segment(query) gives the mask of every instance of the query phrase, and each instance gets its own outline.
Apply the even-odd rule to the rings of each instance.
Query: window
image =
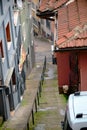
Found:
[[[15,71],[14,69],[12,76],[12,82],[14,86],[16,83]]]
[[[15,9],[16,6],[17,8],[17,0],[14,0],[14,3],[13,8]]]
[[[22,8],[22,0],[14,0],[14,3],[15,7]]]
[[[47,19],[46,22],[46,27],[50,29],[50,23]]]
[[[15,68],[12,75],[12,89],[14,93],[17,89],[16,86],[16,81],[15,72]]]
[[[3,7],[2,0],[0,0],[0,13],[2,16],[3,12]]]
[[[15,5],[17,2],[17,0],[14,0]]]
[[[3,49],[2,40],[0,42],[0,50],[1,58],[4,58],[4,53]]]
[[[9,22],[6,27],[6,34],[7,42],[10,42],[11,41],[10,28]]]

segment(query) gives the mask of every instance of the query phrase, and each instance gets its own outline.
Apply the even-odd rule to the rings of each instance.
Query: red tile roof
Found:
[[[40,6],[39,10],[42,12],[43,12],[49,9],[50,10],[55,9],[59,7],[68,1],[69,0],[42,0]]]
[[[81,26],[78,26],[73,30],[65,35],[57,41],[57,44],[59,48],[64,48],[79,47],[83,47],[87,46],[87,24],[85,24]]]
[[[46,11],[47,10],[51,10],[55,9],[54,10],[58,9],[58,39],[57,43],[56,43],[59,48],[76,47],[80,47],[87,46],[87,29],[83,27],[87,26],[87,25],[83,23],[86,23],[87,21],[87,1],[85,0],[75,0],[75,1],[71,3],[66,6],[61,6],[64,5],[70,0],[42,0],[39,10],[42,12]],[[79,26],[83,24],[84,26]],[[80,34],[79,32],[80,30]],[[81,29],[78,29],[79,28]]]
[[[57,46],[60,48],[74,47],[78,47],[87,46],[87,28],[84,29],[84,26],[87,26],[87,25],[81,26],[79,26],[87,22],[87,1],[85,0],[79,0],[77,1],[76,1],[72,3],[65,7],[61,8],[58,12],[58,36],[59,40],[57,42]],[[81,29],[78,30],[82,32],[78,33],[76,32],[79,32],[73,29],[75,28],[76,30],[76,27]],[[76,36],[77,34],[77,38]],[[64,40],[65,38],[65,42]]]

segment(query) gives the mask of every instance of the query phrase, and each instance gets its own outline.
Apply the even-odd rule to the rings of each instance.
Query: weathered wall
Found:
[[[60,94],[62,91],[62,86],[65,85],[69,85],[69,70],[70,72],[69,67],[69,52],[58,52],[57,55],[57,61],[58,75],[58,83]]]
[[[79,62],[80,76],[80,88],[78,89],[83,90],[87,90],[87,51],[79,53]]]

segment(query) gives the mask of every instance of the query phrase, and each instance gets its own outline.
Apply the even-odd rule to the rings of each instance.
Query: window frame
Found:
[[[0,10],[2,16],[3,14],[3,4],[2,0],[0,0]]]
[[[0,40],[0,50],[1,58],[4,58],[4,52],[2,40]]]

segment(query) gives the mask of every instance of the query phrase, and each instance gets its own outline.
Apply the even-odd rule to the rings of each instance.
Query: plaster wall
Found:
[[[87,51],[80,53],[79,56],[79,62],[80,76],[80,88],[78,88],[82,91],[87,91]]]
[[[69,66],[69,52],[58,52],[57,55],[57,61],[58,75],[58,85],[61,90],[63,86],[64,85],[69,85],[69,71],[70,73]]]

